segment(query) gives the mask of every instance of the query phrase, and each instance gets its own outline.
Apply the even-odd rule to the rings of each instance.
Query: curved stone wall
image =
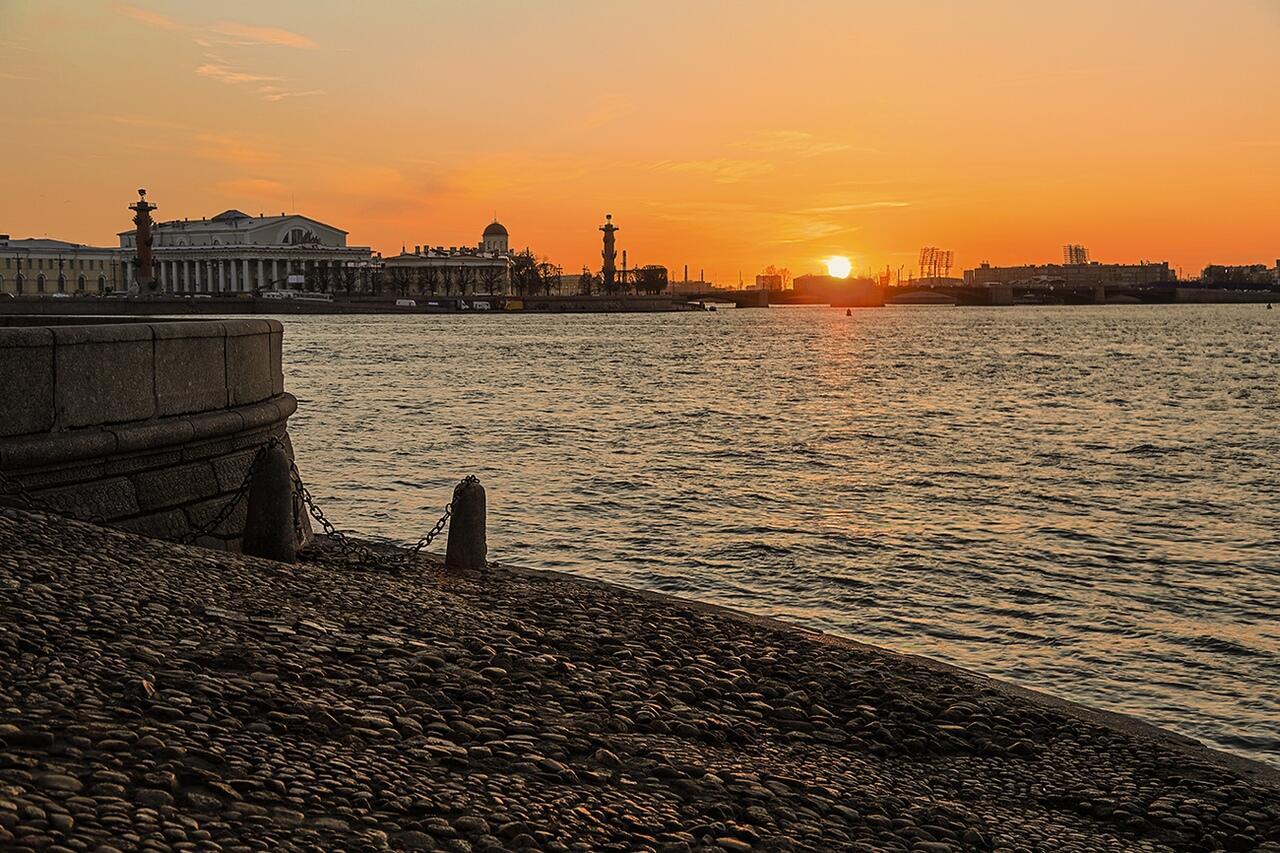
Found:
[[[8,317],[0,327],[0,470],[52,510],[161,538],[180,540],[212,520],[241,485],[257,450],[274,435],[288,444],[287,419],[296,410],[296,399],[284,391],[281,364],[282,324],[273,320],[136,322],[87,320],[50,326],[23,325],[24,319]],[[245,521],[246,503],[241,501],[233,513],[197,544],[238,551]],[[304,519],[300,540],[311,536]]]

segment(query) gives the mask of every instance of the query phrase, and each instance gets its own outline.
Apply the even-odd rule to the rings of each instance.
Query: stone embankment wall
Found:
[[[81,324],[23,325],[22,318],[8,317],[0,327],[0,472],[53,510],[159,538],[179,540],[210,522],[239,488],[258,449],[274,435],[288,444],[287,419],[296,409],[296,399],[284,391],[281,363],[282,326],[278,321],[261,319],[154,322],[83,320]],[[196,544],[239,551],[247,504],[241,500],[234,513]]]

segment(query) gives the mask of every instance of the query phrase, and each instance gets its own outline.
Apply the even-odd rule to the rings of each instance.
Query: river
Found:
[[[488,490],[490,559],[561,570],[729,605],[955,664],[1091,705],[1133,714],[1232,752],[1280,764],[1280,313],[1259,305],[875,309],[780,308],[691,314],[314,316],[284,318],[286,387],[302,402],[290,425],[303,474],[324,510],[339,526],[389,540],[413,541],[435,521],[459,477],[475,472]]]

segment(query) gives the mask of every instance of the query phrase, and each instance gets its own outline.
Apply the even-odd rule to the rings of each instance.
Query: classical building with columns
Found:
[[[0,234],[0,292],[18,295],[63,294],[104,294],[123,288],[118,250],[111,247],[99,247],[49,238],[29,238],[13,239],[7,234]]]
[[[383,264],[384,285],[401,292],[432,293],[490,294],[505,293],[509,282],[511,256],[507,229],[495,220],[485,228],[479,243],[474,247],[416,245],[412,253],[403,248],[401,254],[386,258]]]
[[[373,255],[369,247],[347,247],[347,232],[302,215],[251,216],[233,208],[208,219],[160,221],[152,227],[152,254],[156,290],[171,293],[243,293],[288,289],[325,291],[351,288],[343,283],[369,267]],[[137,287],[135,275],[136,230],[119,232],[124,279],[130,290]]]

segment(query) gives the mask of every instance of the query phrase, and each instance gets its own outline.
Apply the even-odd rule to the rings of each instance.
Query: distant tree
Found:
[[[427,293],[433,296],[436,294],[440,286],[441,280],[440,271],[436,266],[428,265],[422,268],[422,283]]]
[[[470,266],[463,265],[457,268],[457,281],[461,295],[474,294],[476,281],[476,270]]]
[[[500,267],[492,265],[486,265],[480,271],[481,284],[485,293],[493,295],[498,292],[502,276],[502,271]]]
[[[538,261],[530,250],[526,249],[513,257],[509,275],[512,288],[520,296],[535,293],[540,282],[538,272]]]
[[[782,289],[791,289],[792,275],[789,269],[784,267],[779,268],[772,265],[767,265],[762,274],[767,276],[776,275],[781,277]]]
[[[640,268],[634,271],[634,280],[637,293],[645,293],[651,295],[656,295],[666,290],[668,283],[668,273],[666,268],[658,265],[653,265]]]
[[[593,290],[594,278],[585,264],[578,279],[578,286],[579,294],[586,296],[590,296]]]
[[[456,282],[456,267],[445,266],[440,268],[440,279],[442,288],[446,296],[452,295]]]
[[[413,279],[412,271],[406,267],[398,265],[389,269],[389,278],[393,293],[397,296],[402,297],[406,296]]]
[[[561,273],[560,268],[544,258],[535,267],[537,287],[541,289],[545,295],[550,296],[553,288],[558,287]]]
[[[335,273],[335,282],[336,286],[349,296],[358,285],[359,281],[359,270],[355,267],[349,264],[344,264],[336,268]]]

